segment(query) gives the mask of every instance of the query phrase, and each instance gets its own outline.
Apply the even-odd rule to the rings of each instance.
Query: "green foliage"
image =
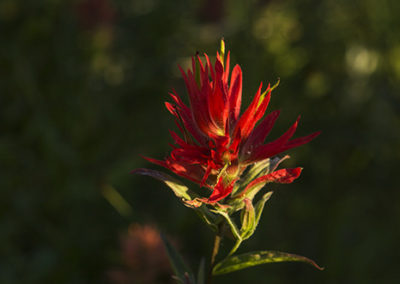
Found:
[[[159,180],[165,183],[168,187],[172,189],[175,195],[184,202],[191,201],[195,198],[195,194],[194,193],[190,191],[190,189],[181,182],[178,180],[162,172],[157,171],[148,169],[137,169],[131,172],[144,175],[147,175]]]
[[[241,240],[241,236],[239,230],[236,225],[234,221],[228,213],[222,210],[212,210],[213,213],[221,215],[224,219],[226,223],[229,227],[235,239],[240,240]]]
[[[274,171],[281,162],[289,158],[289,156],[284,156],[283,158],[277,157],[272,158],[263,160],[253,164],[248,171],[240,181],[235,189],[233,196],[234,197],[242,196],[244,190],[249,183],[255,179],[262,176]],[[240,203],[244,197],[253,200],[257,193],[265,186],[267,182],[263,182],[249,188],[244,196],[240,199]],[[234,204],[237,201],[233,200],[233,201]]]
[[[217,226],[219,221],[214,214],[212,214],[205,204],[201,204],[201,202],[197,201],[198,196],[180,181],[162,172],[146,169],[135,169],[132,173],[150,176],[165,183],[183,203],[185,205],[189,207],[193,208],[203,221],[215,231],[217,231]]]
[[[229,227],[233,237],[234,237],[235,241],[234,245],[230,251],[228,257],[235,253],[240,246],[243,241],[249,238],[253,235],[260,220],[262,212],[264,208],[265,203],[271,196],[273,192],[267,192],[257,203],[255,208],[254,208],[251,200],[246,198],[240,201],[244,204],[241,206],[237,203],[234,204],[239,208],[242,208],[240,222],[241,220],[241,226],[240,231],[236,224],[233,213],[237,210],[229,211],[230,208],[225,209],[221,209],[211,210],[211,212],[221,215],[224,219],[224,223]],[[221,227],[221,225],[218,226]]]
[[[242,226],[240,231],[241,237],[244,240],[249,238],[253,233],[255,229],[257,224],[256,225],[255,211],[253,206],[251,200],[247,199],[243,199],[245,204],[244,208],[241,212],[241,220]]]
[[[274,251],[259,251],[257,252],[252,252],[234,256],[230,256],[219,263],[214,267],[213,274],[217,275],[229,273],[249,267],[267,263],[286,262],[304,262],[312,265],[318,269],[323,270],[323,268],[319,267],[315,262],[305,257],[293,254],[286,253]]]
[[[271,196],[274,193],[271,191],[266,193],[265,193],[260,200],[256,203],[255,210],[255,227],[257,226],[260,220],[266,201],[268,201]],[[255,228],[254,229],[255,231]]]

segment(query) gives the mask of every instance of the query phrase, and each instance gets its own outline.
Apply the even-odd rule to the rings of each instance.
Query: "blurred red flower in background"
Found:
[[[167,255],[165,251],[163,243],[160,236],[160,232],[153,226],[147,225],[132,224],[128,230],[128,234],[123,236],[121,239],[121,247],[123,268],[113,269],[107,273],[112,283],[117,284],[130,284],[134,283],[141,284],[168,283],[174,283],[172,277],[171,278],[172,272]]]

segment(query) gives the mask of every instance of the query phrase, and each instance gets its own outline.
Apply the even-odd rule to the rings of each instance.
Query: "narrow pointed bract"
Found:
[[[165,103],[167,109],[175,118],[180,134],[170,131],[174,142],[173,149],[168,157],[161,161],[150,158],[145,158],[151,162],[166,168],[178,175],[209,189],[202,201],[208,204],[213,204],[229,197],[235,185],[247,167],[255,163],[268,159],[285,151],[309,142],[317,136],[319,132],[303,137],[290,140],[296,131],[300,117],[296,121],[283,135],[271,142],[265,141],[281,111],[273,111],[264,117],[271,97],[271,93],[278,83],[271,88],[269,84],[264,90],[262,82],[250,104],[240,116],[242,97],[242,71],[240,65],[235,65],[230,75],[230,51],[225,52],[225,44],[222,43],[223,50],[217,54],[214,64],[206,53],[203,61],[199,55],[192,58],[192,68],[186,71],[179,67],[185,83],[189,99],[189,105],[185,104],[178,94],[174,91],[170,94],[172,101]],[[263,182],[289,183],[299,176],[301,171],[297,168],[280,170],[271,173],[267,173],[251,182],[247,187]],[[243,195],[247,189],[242,189]]]

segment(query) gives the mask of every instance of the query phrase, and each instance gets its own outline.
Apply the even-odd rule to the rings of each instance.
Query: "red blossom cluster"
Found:
[[[214,65],[206,53],[204,62],[198,55],[192,58],[192,69],[186,72],[180,67],[187,89],[190,105],[186,105],[174,90],[170,95],[173,102],[166,102],[166,106],[170,113],[175,116],[176,123],[181,133],[180,135],[171,130],[171,135],[175,143],[171,145],[173,149],[169,156],[163,160],[145,158],[149,161],[162,166],[177,174],[211,190],[211,195],[201,201],[212,204],[230,195],[235,184],[247,167],[258,162],[263,161],[287,150],[307,143],[319,135],[319,131],[304,137],[290,140],[296,131],[300,116],[296,121],[284,134],[272,142],[264,143],[280,113],[277,109],[264,117],[271,97],[271,92],[277,86],[268,85],[264,92],[261,83],[252,101],[245,111],[240,115],[242,96],[242,71],[239,65],[235,65],[230,75],[230,53],[224,58],[224,46],[222,46],[221,53],[217,53]],[[248,188],[262,182],[290,183],[300,175],[301,167],[292,169],[283,169],[272,172],[253,180],[242,193],[246,192]]]

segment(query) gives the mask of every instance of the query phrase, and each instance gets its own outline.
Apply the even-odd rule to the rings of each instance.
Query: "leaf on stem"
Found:
[[[320,270],[324,269],[316,264],[314,261],[303,256],[281,252],[275,251],[257,251],[229,257],[220,262],[214,267],[213,271],[213,275],[217,275],[229,273],[249,267],[267,263],[286,262],[302,262],[307,263],[311,265]]]
[[[157,171],[148,169],[140,168],[132,171],[131,173],[139,174],[144,175],[150,176],[163,182],[169,187],[170,187],[176,196],[184,201],[191,201],[195,196],[194,197],[195,194],[191,192],[189,188],[184,185],[184,184],[170,176],[164,173]]]
[[[241,240],[241,237],[238,229],[236,225],[227,213],[223,211],[217,210],[210,210],[214,213],[222,215],[225,219],[230,227],[231,230],[233,235],[237,240]]]
[[[273,193],[273,191],[270,191],[263,195],[263,196],[257,203],[255,207],[255,215],[256,213],[255,227],[257,226],[261,217],[261,215],[263,211],[265,203],[267,202],[272,195]]]
[[[242,210],[241,219],[242,225],[240,233],[243,240],[248,239],[254,232],[256,225],[255,218],[256,216],[254,208],[250,199],[245,198],[243,201],[245,205],[244,209]]]
[[[216,224],[218,221],[215,215],[211,213],[207,207],[199,200],[198,196],[180,181],[164,173],[154,170],[140,168],[130,172],[133,173],[150,176],[165,183],[184,204],[186,206],[194,209],[206,224],[208,225],[215,231],[217,228]]]
[[[235,244],[228,255],[228,257],[234,254],[240,246],[243,241],[251,237],[254,233],[258,225],[265,203],[271,196],[273,192],[272,191],[263,195],[263,197],[259,200],[254,208],[249,199],[244,199],[243,202],[245,204],[245,208],[242,212],[242,227],[240,233],[241,238],[236,240]]]

